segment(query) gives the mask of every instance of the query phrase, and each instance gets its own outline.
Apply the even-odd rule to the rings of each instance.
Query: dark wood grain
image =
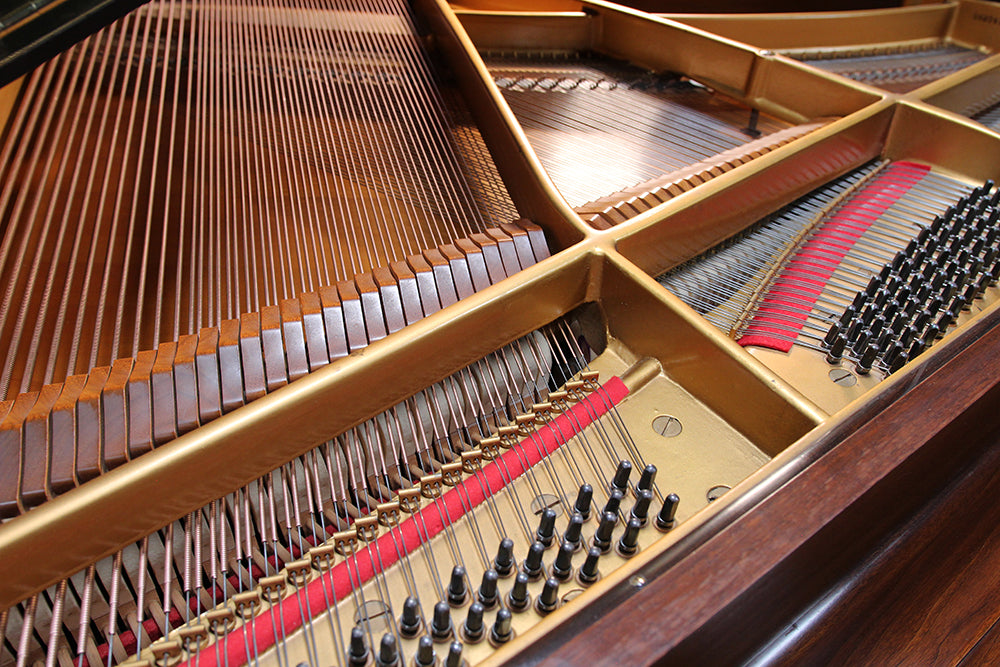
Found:
[[[882,542],[871,556],[824,594],[819,605],[805,613],[772,650],[758,657],[763,664],[798,665],[805,661],[838,664],[956,664],[971,650],[1000,616],[1000,502],[1000,446],[992,444],[957,478]]]
[[[963,659],[959,667],[976,667],[1000,664],[1000,620],[998,620]]]
[[[991,502],[1000,488],[1000,382],[991,369],[1000,355],[1000,330],[995,327],[968,343],[957,343],[954,357],[929,367],[926,373],[885,403],[875,401],[853,422],[826,436],[832,444],[794,476],[693,547],[666,554],[644,572],[650,583],[643,588],[614,591],[584,615],[568,619],[561,629],[517,659],[518,664],[583,664],[597,655],[614,655],[619,664],[736,664],[753,658],[791,664],[938,664],[956,664],[996,620],[995,593],[1000,587],[996,537],[992,532],[998,518]],[[622,628],[642,628],[623,634]]]

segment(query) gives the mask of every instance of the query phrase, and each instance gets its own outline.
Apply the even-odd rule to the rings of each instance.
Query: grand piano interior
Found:
[[[525,13],[480,3],[342,1],[56,0],[0,13],[0,607],[0,665],[261,664],[288,665],[637,664],[990,664],[1000,659],[1000,504],[1000,390],[995,365],[1000,353],[1000,138],[990,117],[1000,98],[1000,7],[977,0],[817,14],[655,15],[598,0]]]

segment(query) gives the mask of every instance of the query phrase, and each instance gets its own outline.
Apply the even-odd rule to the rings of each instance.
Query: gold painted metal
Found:
[[[930,164],[937,171],[971,184],[1000,178],[1000,163],[995,159],[1000,152],[1000,136],[971,123],[954,122],[947,113],[916,102],[901,101],[889,107],[880,106],[854,116],[854,124],[834,135],[842,140],[849,136],[865,138],[870,150],[865,153],[895,160],[909,160]],[[785,353],[759,348],[747,348],[745,353],[763,364],[824,414],[836,413],[877,386],[885,378],[876,372],[866,376],[853,374],[853,364],[830,365],[823,353],[794,346],[791,352]],[[696,230],[664,225],[636,225],[618,241],[618,250],[656,277],[677,264],[663,249],[677,247],[684,239],[697,238]],[[747,198],[756,191],[751,185],[760,177],[755,174],[720,192],[718,198],[702,198],[670,218],[674,224],[682,225],[684,220],[709,221],[713,230],[720,231],[730,224],[740,226],[744,216],[731,211],[727,217],[715,217],[724,212],[710,208],[714,203],[747,201],[748,205],[735,207],[760,212],[759,203]],[[959,327],[994,308],[998,292],[991,288],[958,318]],[[792,169],[794,173],[806,173],[812,161],[806,153],[781,161],[776,167]],[[842,368],[853,377],[853,384],[835,383],[830,372]],[[781,183],[781,175],[772,173],[770,183]],[[826,145],[823,139],[815,138],[816,146]],[[828,144],[824,155],[835,155]]]
[[[658,275],[718,244],[772,211],[805,194],[818,185],[866,162],[879,155],[882,138],[888,130],[893,116],[892,106],[880,103],[813,133],[783,148],[784,158],[779,158],[778,151],[754,160],[739,177],[735,170],[668,202],[659,213],[669,218],[669,224],[662,224],[652,215],[639,215],[620,231],[617,249],[652,275]]]
[[[528,143],[512,112],[493,83],[482,61],[464,30],[443,0],[417,0],[413,6],[424,15],[435,37],[437,46],[446,57],[466,97],[467,102],[483,133],[499,170],[521,215],[545,226],[549,233],[563,247],[579,240],[586,231],[586,226],[559,195]]]
[[[900,8],[829,12],[810,12],[755,14],[663,14],[666,18],[743,43],[766,49],[803,49],[844,47],[850,45],[883,44],[908,44],[948,35],[956,15],[959,2],[946,2],[939,4]]]
[[[508,14],[493,12],[459,11],[456,15],[477,49],[503,51],[541,51],[578,50],[584,47],[659,72],[677,72],[791,122],[801,123],[819,117],[848,114],[876,101],[879,97],[864,88],[831,76],[819,76],[796,63],[775,58],[742,44],[710,35],[706,32],[674,21],[662,20],[614,4],[594,1],[585,3],[586,13],[528,13]]]
[[[939,46],[956,46],[984,53],[996,52],[1000,46],[1000,36],[995,29],[1000,13],[995,4],[978,0],[961,0],[939,4],[874,10],[761,14],[663,14],[666,18],[770,52],[779,51],[793,58],[823,58],[843,56],[865,56],[881,53],[903,52]],[[962,74],[961,69],[938,80],[957,80]]]
[[[882,154],[891,159],[909,159],[928,163],[961,180],[982,182],[988,179],[997,180],[1000,176],[1000,163],[996,158],[1000,145],[1000,137],[995,133],[970,121],[964,122],[955,122],[952,115],[935,108],[912,101],[903,101],[895,107],[895,117]],[[935,141],[925,141],[925,137],[933,137]]]
[[[819,73],[801,64],[716,37],[673,21],[661,20],[609,3],[596,1],[585,4],[585,13],[506,13],[482,11],[460,11],[455,14],[468,34],[467,45],[484,51],[571,52],[586,44],[587,50],[626,60],[633,64],[656,71],[680,73],[790,123],[822,122],[832,116],[848,115],[878,102],[881,97],[866,87],[827,73]],[[515,137],[520,146],[519,160],[527,160],[530,172],[543,179],[545,194],[562,202],[522,132],[516,129]],[[690,194],[681,187],[666,191],[675,197],[629,219],[629,224],[663,219]],[[486,86],[505,124],[516,124],[516,120],[479,60],[473,59],[477,75],[471,83]],[[716,175],[727,170],[712,170],[706,161],[704,173],[712,177],[707,186],[730,174]],[[778,156],[788,153],[796,141],[771,150]],[[566,213],[572,224],[587,227],[576,214]],[[746,163],[732,169],[735,173],[745,173]],[[689,175],[686,169],[677,172],[678,179]],[[807,140],[823,131],[815,130],[806,135]],[[589,220],[592,216],[582,209],[580,215]],[[620,193],[608,193],[610,202]],[[756,156],[750,161],[755,163],[763,158]],[[695,174],[694,183],[703,180]],[[696,189],[706,193],[704,185]]]
[[[435,44],[451,61],[521,212],[544,225],[556,254],[549,259],[350,355],[0,526],[0,564],[18,575],[0,577],[1,610],[273,469],[463,367],[467,363],[575,309],[587,326],[585,337],[599,356],[593,366],[603,377],[618,372],[634,391],[621,408],[624,421],[669,477],[657,479],[663,491],[681,490],[680,525],[664,535],[644,528],[639,554],[627,561],[619,556],[577,599],[542,618],[531,611],[515,622],[516,640],[490,654],[486,641],[471,648],[470,659],[497,665],[636,573],[641,573],[669,549],[682,549],[704,525],[723,526],[822,452],[812,447],[832,429],[856,419],[860,404],[900,395],[924,372],[952,353],[971,329],[998,325],[1000,309],[995,303],[967,316],[965,326],[893,377],[833,399],[813,392],[782,364],[740,347],[650,278],[690,258],[820,184],[877,156],[925,161],[966,180],[1000,179],[1000,137],[913,97],[882,96],[752,48],[706,34],[702,28],[724,32],[736,23],[695,16],[689,28],[666,20],[649,22],[635,13],[596,2],[586,3],[592,13],[502,17],[470,12],[457,19],[441,2],[418,0],[435,32]],[[584,224],[555,191],[472,46],[490,26],[507,26],[492,36],[497,44],[520,38],[523,48],[555,38],[568,49],[583,43],[652,67],[682,70],[710,81],[772,113],[804,118],[831,114],[848,116],[680,195],[618,227],[598,232]],[[324,570],[366,539],[421,506],[420,489],[410,489],[358,527],[334,535],[332,545],[311,548],[308,559],[290,564],[293,575],[266,580],[274,598],[302,584],[311,568]],[[895,37],[904,42],[936,29],[969,41],[979,35],[975,12],[993,10],[984,3],[966,2],[863,15],[876,23],[890,17]],[[270,604],[258,590],[234,596],[232,608],[205,616],[206,626],[234,623]],[[671,442],[651,430],[651,421],[662,414],[679,418],[685,429]],[[502,453],[509,431],[480,443],[484,460]],[[180,654],[180,643],[170,640],[150,649],[160,661]],[[582,381],[548,397],[554,409],[588,384]],[[727,484],[734,489],[710,504],[704,494],[710,484]],[[461,475],[483,462],[471,456],[448,474]],[[444,478],[436,475],[426,486],[440,492]],[[150,503],[152,488],[170,489]],[[202,630],[190,630],[190,636],[201,642]]]
[[[626,344],[613,338],[604,342],[604,352],[591,363],[590,370],[579,377],[585,386],[618,374],[629,379],[631,393],[617,408],[617,414],[628,427],[643,458],[663,472],[656,479],[663,493],[675,492],[685,499],[677,516],[682,522],[709,504],[707,490],[720,484],[733,486],[771,459],[764,452],[666,374],[658,360],[636,357]],[[310,575],[310,560],[302,560],[287,564],[282,573],[261,580],[261,595],[276,605],[299,591]],[[335,653],[337,646],[326,614],[337,613],[343,618],[353,618],[355,599],[346,596],[336,607],[312,618],[310,640],[322,656]],[[489,526],[489,504],[483,503],[474,510],[477,522],[457,521],[449,534],[441,533],[419,549],[431,549],[440,554],[448,553],[448,539],[463,545],[476,543],[472,525]],[[391,607],[398,611],[409,592],[403,567],[389,567],[385,575],[364,585],[362,599],[380,600],[387,589],[393,596]],[[279,658],[277,648],[269,648],[260,658],[260,665],[274,665],[286,657],[297,663],[309,660],[309,645],[301,628],[287,636]],[[430,574],[431,562],[417,551],[409,555],[409,566],[418,583],[417,594],[421,600],[436,600],[441,592],[434,588],[435,577]],[[669,439],[652,430],[653,419],[662,414],[669,414],[684,423],[683,432]],[[544,620],[544,615],[531,608],[514,616],[515,633],[519,636]],[[359,519],[355,525],[364,542],[372,542],[384,532],[373,515]],[[486,641],[466,644],[464,656],[472,665],[487,660],[493,648]],[[547,463],[556,478],[573,479],[573,468],[561,449]],[[630,558],[613,550],[601,557],[601,578],[625,566]],[[670,534],[663,534],[648,526],[640,532],[640,550],[656,549],[660,542],[669,542]],[[588,586],[571,577],[562,584],[561,595],[575,591],[582,606],[592,595]],[[452,487],[464,479],[461,462],[443,466],[443,475],[432,476]],[[520,497],[529,497],[534,493],[526,475],[512,483]],[[511,531],[517,555],[525,553],[530,545],[518,531]],[[478,583],[482,573],[481,563],[466,560],[470,580]],[[507,486],[493,497],[495,506],[508,507],[511,490]],[[534,431],[537,412],[518,415],[516,422]],[[184,626],[181,637],[203,636],[201,623]],[[401,647],[408,656],[414,654],[417,640],[400,638]],[[575,451],[576,458],[584,459],[581,441],[572,441],[562,446]],[[536,599],[544,584],[544,578],[529,584],[529,594]],[[331,543],[354,543],[354,530],[345,537],[334,535]],[[573,568],[578,569],[587,555],[583,548],[573,558]],[[503,596],[510,589],[513,579],[507,577],[498,588]],[[446,579],[451,564],[441,564],[436,578]],[[557,532],[565,531],[566,515],[562,512],[556,523]],[[373,632],[380,635],[385,619],[372,620]],[[593,516],[585,526],[585,539],[593,530],[597,521]],[[620,538],[624,528],[620,524],[612,536],[613,544]],[[147,649],[149,659],[161,652],[155,644]],[[626,512],[634,501],[630,496],[621,503]],[[486,614],[487,627],[491,626],[495,608]],[[462,610],[456,610],[456,628]],[[224,615],[225,605],[216,610]],[[431,493],[428,502],[440,494]]]
[[[920,99],[929,104],[964,116],[968,116],[978,112],[995,102],[1000,94],[1000,56],[995,56],[967,68],[947,79],[938,81],[921,88]]]

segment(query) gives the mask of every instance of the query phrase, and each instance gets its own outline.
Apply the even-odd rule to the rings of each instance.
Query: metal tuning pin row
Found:
[[[933,344],[971,303],[1000,278],[1000,228],[996,225],[1000,215],[1000,190],[988,181],[950,206],[929,225],[874,276],[830,328],[822,342],[829,362],[837,363],[846,358],[853,360],[859,373],[866,374],[874,368],[890,373],[898,370]]]

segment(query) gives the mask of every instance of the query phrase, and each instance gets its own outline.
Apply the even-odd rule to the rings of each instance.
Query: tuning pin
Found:
[[[498,645],[508,642],[513,637],[512,620],[512,615],[509,609],[501,608],[497,613],[495,621],[490,634],[491,643]]]
[[[592,485],[584,483],[580,487],[574,506],[574,512],[582,516],[585,522],[589,518],[591,510],[591,505],[593,493]]]
[[[363,667],[368,664],[369,658],[369,649],[366,642],[364,631],[359,627],[355,626],[351,631],[351,636],[348,651],[348,664],[352,667]]]
[[[628,489],[628,481],[633,467],[630,461],[625,460],[621,460],[613,477],[611,484],[612,488],[620,490],[624,494]]]
[[[845,335],[841,334],[836,339],[831,346],[826,357],[827,361],[832,364],[836,364],[841,360],[848,341]]]
[[[536,542],[531,545],[527,556],[522,563],[523,572],[528,576],[530,580],[534,580],[538,578],[542,575],[542,558],[545,550],[545,546],[539,542]]]
[[[881,285],[881,281],[878,276],[872,276],[864,291],[865,294],[869,299],[873,297],[878,290]],[[907,256],[910,257],[910,252],[907,252]],[[909,251],[909,248],[906,249]],[[912,240],[911,243],[912,246]]]
[[[866,375],[870,372],[879,352],[878,346],[870,345],[864,351],[856,365],[856,372],[860,375]]]
[[[445,601],[441,601],[435,604],[431,629],[431,634],[435,641],[442,642],[447,641],[452,637],[453,631],[453,627],[450,612],[450,606]]]
[[[462,658],[463,645],[459,642],[455,641],[450,644],[448,655],[445,661],[445,667],[461,667],[464,662]]]
[[[911,271],[913,267],[911,262],[910,262],[909,258],[904,258],[897,269],[896,272],[900,279],[905,279],[910,276]]]
[[[667,531],[675,527],[676,523],[675,515],[679,501],[679,497],[672,492],[664,501],[663,505],[655,520],[656,527],[662,531]]]
[[[635,517],[631,517],[627,525],[624,533],[618,542],[617,549],[622,556],[629,557],[635,554],[638,549],[638,539],[642,524],[640,520]]]
[[[375,662],[376,667],[397,667],[400,663],[400,658],[395,635],[391,633],[386,633],[382,638],[379,652]]]
[[[434,649],[434,641],[428,636],[425,635],[419,638],[418,646],[414,662],[417,667],[433,667],[436,663],[436,657]]]
[[[556,511],[547,506],[541,513],[539,526],[536,532],[536,538],[543,546],[548,547],[552,545],[555,534],[555,529]]]
[[[475,643],[482,639],[485,630],[483,622],[484,607],[479,601],[471,603],[466,620],[462,628],[462,632],[465,640],[470,643]]]
[[[530,602],[530,596],[527,589],[529,579],[528,575],[523,572],[519,572],[516,577],[514,585],[508,595],[507,600],[508,604],[513,611],[518,612],[525,610],[528,606]]]
[[[598,564],[601,554],[601,550],[596,547],[591,547],[584,563],[581,567],[578,573],[578,578],[581,583],[588,585],[596,581],[599,575]]]
[[[857,340],[864,330],[866,323],[861,319],[859,319],[854,321],[849,330],[846,337],[849,343]]]
[[[912,344],[908,351],[908,355],[909,359],[913,359],[920,355],[926,349],[927,345],[926,341],[922,339],[916,339]]]
[[[856,354],[860,354],[862,350],[866,348],[871,337],[871,333],[868,329],[864,329],[861,333],[853,345],[852,348]]]
[[[642,489],[651,490],[658,470],[654,464],[647,464],[644,468],[636,488],[641,491]]]
[[[962,295],[965,300],[967,304],[972,302],[979,296],[980,288],[978,283],[970,283],[966,288]]]
[[[466,583],[466,570],[462,565],[457,565],[453,568],[447,593],[448,603],[454,607],[458,607],[464,604],[468,595]]]
[[[536,610],[543,615],[549,613],[558,606],[559,598],[558,592],[560,583],[558,579],[550,577],[545,583],[541,593],[536,601]]]
[[[505,537],[501,540],[494,563],[493,568],[500,577],[508,577],[514,570],[516,565],[513,556],[514,541],[509,537]]]
[[[883,356],[882,361],[886,366],[891,365],[897,355],[905,350],[905,346],[899,341],[894,341],[888,351]]]
[[[579,513],[574,513],[570,519],[563,537],[563,544],[570,544],[575,551],[580,546],[582,535],[582,528],[584,521],[583,517]]]
[[[610,512],[605,512],[598,527],[593,539],[593,545],[599,548],[603,553],[609,550],[611,542],[610,542],[612,533],[617,521],[617,514]]]
[[[867,301],[867,295],[865,291],[858,291],[849,307],[852,319],[856,312],[861,312]],[[905,255],[901,258],[904,260],[906,259]]]
[[[886,319],[881,315],[877,315],[869,328],[870,335],[870,339],[874,340],[880,337],[886,325]]]
[[[562,581],[569,579],[572,569],[572,557],[575,551],[574,546],[568,543],[563,543],[561,546],[552,569],[552,576]]]
[[[932,235],[937,235],[940,231],[942,227],[947,221],[944,217],[940,215],[936,215],[932,222],[928,227]]]
[[[411,596],[406,598],[403,605],[403,610],[400,619],[400,635],[405,638],[413,638],[420,632],[421,625],[419,601],[415,597]]]
[[[617,515],[620,510],[620,505],[624,495],[620,489],[615,488],[609,492],[609,498],[604,507],[602,515],[609,512]]]
[[[842,329],[840,325],[835,322],[831,326],[826,335],[824,336],[823,341],[824,346],[828,347],[832,345],[840,334]]]
[[[648,489],[641,489],[638,493],[636,502],[631,511],[630,516],[639,520],[641,525],[645,525],[648,518],[649,509],[653,496],[652,491]]]
[[[479,601],[485,609],[492,609],[497,603],[499,598],[497,588],[499,576],[497,572],[493,569],[489,569],[484,572],[479,590],[477,596]]]
[[[893,271],[891,264],[885,264],[880,271],[880,273],[878,274],[880,282],[884,285],[889,280],[892,275]],[[919,234],[918,239],[919,241]]]
[[[889,373],[891,374],[896,372],[903,368],[903,367],[909,360],[909,354],[907,350],[904,349],[894,356],[889,366]]]
[[[967,305],[966,300],[963,295],[955,296],[948,308],[949,315],[950,313],[956,320],[963,308]]]
[[[862,301],[862,305],[858,306],[852,305],[848,306],[842,314],[837,324],[838,324],[840,329],[847,327],[854,318],[857,312],[858,308],[863,307],[864,295],[862,291],[856,298],[856,302],[859,297]]]

